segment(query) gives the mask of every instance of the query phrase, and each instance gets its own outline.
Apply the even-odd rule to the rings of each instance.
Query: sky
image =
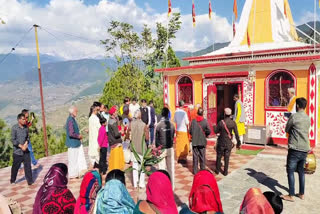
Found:
[[[65,59],[98,58],[103,57],[105,52],[99,41],[108,37],[107,30],[109,24],[111,20],[115,20],[127,22],[133,25],[136,31],[140,31],[145,23],[155,32],[156,23],[159,22],[166,26],[167,20],[168,0],[0,0],[0,18],[6,22],[5,26],[0,24],[0,53],[8,53],[17,43],[22,38],[23,38],[14,52],[24,54],[35,54],[34,32],[31,31],[23,37],[33,24],[37,24],[41,26],[39,30],[39,37],[40,53],[47,54],[61,57]],[[177,34],[177,38],[173,42],[173,48],[177,51],[195,51],[205,48],[214,43],[221,42],[226,42],[232,40],[232,16],[233,0],[212,0],[213,19],[209,21],[208,14],[208,0],[195,0],[196,14],[196,27],[192,28],[192,19],[191,12],[192,0],[171,0],[173,12],[181,12],[182,27]],[[313,20],[314,0],[289,0],[294,20],[297,25]],[[238,0],[238,11],[240,17],[245,0]],[[317,11],[320,15],[320,10],[318,6]]]

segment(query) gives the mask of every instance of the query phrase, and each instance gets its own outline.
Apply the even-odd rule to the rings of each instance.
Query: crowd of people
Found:
[[[181,100],[173,118],[167,104],[157,116],[152,101],[141,100],[140,106],[134,97],[131,102],[126,96],[122,106],[112,106],[111,108],[99,102],[94,102],[90,108],[89,117],[89,144],[88,148],[89,168],[87,165],[80,132],[76,119],[78,110],[75,106],[70,107],[66,125],[66,145],[68,149],[68,166],[62,163],[58,163],[52,166],[44,179],[43,183],[36,196],[33,213],[135,213],[178,213],[178,209],[174,199],[175,179],[175,159],[183,164],[190,152],[190,140],[192,148],[194,177],[188,204],[181,207],[179,213],[185,214],[190,213],[223,213],[219,190],[215,177],[212,173],[206,170],[206,154],[207,138],[212,133],[208,122],[203,116],[204,112],[200,105],[186,109],[185,103]],[[308,128],[310,124],[309,117],[305,114],[306,102],[305,98],[297,98],[295,103],[297,112],[291,116],[286,127],[286,131],[289,135],[289,150],[287,162],[287,169],[289,184],[289,195],[281,197],[272,192],[262,193],[260,189],[252,188],[246,194],[240,208],[240,213],[282,213],[282,199],[293,201],[294,191],[294,171],[298,170],[300,186],[299,196],[302,200],[304,196],[304,176],[303,167],[308,149]],[[216,167],[215,173],[227,176],[229,159],[231,151],[234,146],[233,135],[236,140],[236,146],[239,150],[243,140],[241,136],[245,134],[244,126],[243,105],[239,100],[239,96],[235,95],[235,113],[232,120],[232,110],[228,108],[224,109],[224,118],[213,129],[218,138],[215,148],[217,152]],[[28,132],[28,115],[26,111],[18,115],[18,124],[12,127],[12,139],[14,147],[13,158],[13,165],[11,171],[11,183],[15,183],[16,178],[19,167],[23,162],[27,183],[32,186],[31,155],[32,149],[28,149],[30,142]],[[149,177],[146,186],[144,173],[138,174],[142,166],[133,152],[129,152],[129,160],[125,151],[131,148],[124,145],[130,141],[140,159],[144,155],[141,143],[144,139],[146,147],[159,147],[163,150],[159,155],[160,162],[155,166],[156,170]],[[127,191],[124,172],[126,163],[131,162],[133,167],[133,188],[145,188],[147,198],[136,203]],[[67,187],[68,179],[82,178],[79,199],[75,199],[71,191]],[[221,172],[221,160],[224,155],[224,170]]]

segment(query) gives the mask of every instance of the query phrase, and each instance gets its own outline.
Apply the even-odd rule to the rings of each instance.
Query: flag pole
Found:
[[[38,36],[37,29],[39,26],[35,24],[33,26],[35,30],[35,37],[36,47],[37,57],[38,69],[39,81],[40,91],[41,105],[42,113],[43,131],[43,136],[44,140],[45,152],[46,158],[48,155],[48,145],[47,136],[46,127],[45,112],[43,96],[43,92],[42,81],[41,73],[40,60],[39,51]]]
[[[316,53],[316,30],[317,32],[316,27],[316,17],[317,11],[316,13],[317,10],[316,9],[317,5],[316,0],[314,0],[314,53]]]

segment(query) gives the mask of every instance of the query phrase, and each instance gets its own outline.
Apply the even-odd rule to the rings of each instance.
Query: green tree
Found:
[[[0,168],[6,167],[10,165],[11,162],[13,146],[11,142],[10,135],[10,129],[9,129],[4,121],[0,119],[0,159]]]
[[[115,56],[119,66],[110,81],[106,83],[102,96],[100,100],[110,106],[122,104],[122,101],[125,96],[132,97],[143,98],[148,100],[152,99],[155,103],[156,111],[159,113],[163,103],[163,96],[162,75],[154,72],[154,68],[159,67],[172,66],[181,66],[179,61],[170,45],[181,25],[180,17],[180,13],[174,13],[168,24],[168,28],[164,27],[161,23],[157,23],[156,36],[154,39],[151,30],[146,24],[140,34],[134,31],[133,26],[127,23],[112,21],[108,30],[110,37],[100,42],[105,46],[107,56]]]

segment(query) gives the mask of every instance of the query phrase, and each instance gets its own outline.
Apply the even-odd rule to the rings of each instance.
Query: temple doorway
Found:
[[[217,122],[223,119],[224,115],[224,110],[225,108],[229,108],[232,109],[232,113],[234,113],[234,107],[235,103],[233,99],[233,97],[235,94],[239,94],[240,91],[241,93],[241,84],[237,83],[233,84],[225,84],[217,85]]]

